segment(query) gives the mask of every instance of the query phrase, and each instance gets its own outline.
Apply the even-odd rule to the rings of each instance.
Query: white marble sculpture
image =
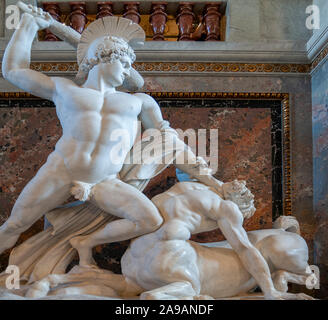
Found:
[[[27,13],[23,14],[20,26],[15,32],[6,49],[3,60],[3,76],[17,86],[37,96],[53,101],[64,132],[47,161],[21,193],[8,220],[0,228],[0,252],[14,245],[20,234],[46,213],[52,226],[13,250],[9,263],[17,265],[28,282],[25,297],[35,297],[47,295],[49,288],[78,280],[78,285],[58,290],[63,294],[89,294],[111,297],[141,296],[141,298],[160,299],[174,298],[183,299],[221,298],[244,293],[259,284],[266,299],[311,299],[307,295],[287,293],[285,281],[304,282],[307,263],[307,248],[303,239],[295,234],[281,230],[259,231],[247,234],[242,226],[243,217],[250,217],[254,214],[253,196],[243,182],[223,183],[212,177],[205,161],[195,156],[163,119],[158,105],[151,97],[143,93],[129,94],[115,90],[118,86],[140,87],[143,79],[132,67],[135,56],[129,42],[144,40],[144,32],[139,26],[124,18],[108,17],[95,21],[79,36],[71,30],[65,34],[73,45],[79,39],[77,50],[79,71],[76,82],[63,78],[46,76],[29,68],[31,45],[37,31],[46,27],[63,36],[68,28],[55,22],[50,15],[37,8],[20,4]],[[122,275],[114,275],[108,271],[97,269],[92,257],[92,249],[95,245],[136,238],[122,259]],[[125,163],[134,151],[155,145],[147,139],[136,142],[137,124],[139,118],[145,130],[156,129],[163,142],[171,141],[173,148],[164,150],[159,154],[167,161],[143,164]],[[199,181],[179,184],[150,200],[141,192],[150,179],[172,163]],[[214,229],[221,228],[228,241],[227,247],[209,248],[188,241],[191,234]],[[71,195],[86,202],[80,206],[68,209],[56,209]],[[77,249],[81,263],[68,274],[63,274]],[[114,133],[118,131],[125,133],[125,139],[118,141]],[[181,153],[188,162],[181,164],[175,161]],[[121,157],[113,156],[113,150],[119,150]],[[290,250],[297,251],[297,256],[289,254]],[[268,258],[276,263],[268,266]],[[5,274],[1,274],[0,282],[5,279]],[[273,282],[271,271],[276,271]]]
[[[243,216],[251,215],[252,210],[242,214],[232,202],[223,200],[211,188],[196,182],[183,182],[177,184],[167,191],[154,197],[152,201],[160,211],[164,219],[162,226],[156,231],[133,240],[122,258],[122,275],[115,275],[105,270],[82,269],[76,266],[70,273],[61,275],[55,274],[47,276],[31,285],[25,293],[28,298],[42,298],[48,295],[68,295],[77,294],[107,296],[115,298],[128,298],[140,296],[141,299],[217,299],[245,295],[259,283],[260,274],[255,279],[245,267],[256,269],[262,256],[269,262],[274,287],[269,287],[264,296],[267,299],[277,298],[292,299],[313,299],[307,295],[287,293],[287,283],[290,282],[304,285],[309,277],[308,268],[308,250],[304,239],[297,234],[297,222],[295,218],[286,216],[278,219],[275,224],[276,229],[259,230],[246,233],[242,228]],[[219,226],[228,241],[200,245],[189,240],[191,234],[214,229]],[[231,189],[231,184],[227,184],[227,188]],[[292,228],[292,232],[286,231]]]
[[[313,299],[307,295],[287,293],[287,283],[291,282],[304,285],[309,276],[308,269],[308,250],[304,239],[294,232],[284,231],[297,225],[297,221],[292,217],[282,217],[278,219],[276,229],[259,230],[246,233],[242,226],[243,218],[252,212],[248,211],[242,215],[238,207],[229,201],[222,200],[218,194],[205,185],[195,182],[183,182],[177,184],[167,191],[154,197],[152,201],[161,212],[164,222],[158,230],[133,240],[121,260],[123,275],[115,275],[108,272],[100,272],[96,270],[82,270],[76,267],[67,275],[50,275],[34,283],[25,294],[29,298],[40,298],[46,296],[52,288],[52,294],[85,294],[108,295],[112,297],[132,297],[140,295],[141,299],[215,299],[244,295],[262,281],[258,266],[263,256],[270,263],[273,285],[269,282],[264,297],[268,299]],[[188,241],[191,234],[214,229],[219,226],[228,241],[206,244]],[[253,270],[254,278],[248,270]],[[231,183],[226,186],[231,189]],[[62,288],[65,284],[70,286]]]
[[[86,74],[87,78],[81,86],[72,81],[61,77],[50,77],[29,69],[31,45],[37,31],[49,27],[53,20],[50,15],[37,8],[30,6],[31,14],[24,12],[19,28],[15,32],[6,49],[3,60],[3,76],[17,86],[39,97],[53,101],[63,130],[63,134],[47,161],[24,189],[17,200],[9,218],[0,230],[0,252],[13,246],[21,233],[47,212],[59,206],[73,194],[77,199],[84,200],[89,199],[102,209],[123,219],[110,225],[82,242],[90,248],[98,244],[129,239],[154,230],[162,224],[162,218],[156,208],[147,197],[131,186],[122,182],[119,176],[126,156],[134,144],[137,133],[137,122],[139,117],[144,128],[155,128],[162,132],[169,128],[168,122],[163,120],[159,106],[150,96],[142,93],[130,94],[118,91],[114,88],[122,85],[126,76],[130,76],[135,55],[127,40],[144,38],[144,32],[140,26],[125,18],[107,17],[96,21],[83,32],[77,51],[80,73]],[[189,171],[205,183],[219,189],[222,183],[209,175],[199,175],[199,170],[193,170],[194,165],[186,165],[181,169]],[[91,265],[91,255],[84,250],[80,254],[80,264]],[[113,150],[120,150],[121,157],[111,154]],[[76,238],[74,242],[78,250],[81,245]],[[125,139],[118,139],[116,133],[120,132]],[[190,155],[188,159],[196,156]]]

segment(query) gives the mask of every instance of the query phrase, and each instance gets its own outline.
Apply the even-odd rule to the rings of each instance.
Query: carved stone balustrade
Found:
[[[152,5],[152,13],[151,13],[149,21],[152,28],[154,34],[152,40],[158,41],[159,40],[164,40],[164,37],[165,25],[167,21],[167,15],[165,11],[166,9],[167,4],[166,2],[162,2],[158,3],[159,2],[154,2]]]
[[[123,17],[131,20],[135,23],[139,24],[141,19],[140,17],[139,10],[139,2],[128,2],[124,4],[124,12]]]
[[[113,3],[111,2],[97,2],[97,12],[96,19],[102,18],[108,16],[113,16]]]
[[[146,40],[161,41],[223,41],[225,38],[225,14],[227,1],[214,0],[210,1],[200,0],[174,1],[170,0],[144,0],[134,1],[124,0],[102,1],[93,0],[79,1],[67,1],[63,0],[55,2],[51,0],[38,0],[39,6],[50,13],[55,20],[60,21],[70,26],[81,34],[88,23],[100,18],[108,16],[121,16],[139,24],[145,30],[146,36]],[[39,34],[41,41],[58,41],[59,39],[47,29],[45,32]]]
[[[179,29],[179,35],[178,40],[181,41],[188,41],[192,40],[191,35],[191,34],[193,30],[193,23],[195,18],[195,14],[193,12],[193,3],[189,2],[181,2],[179,6],[179,12],[176,21],[178,25]]]
[[[210,3],[205,6],[205,13],[203,17],[203,19],[205,26],[207,36],[206,37],[205,41],[214,41],[219,40],[220,32],[220,21],[221,15],[219,11],[219,9],[220,5],[216,3]]]
[[[43,9],[49,13],[56,21],[60,21],[61,11],[58,5],[58,3],[53,2],[49,2],[47,3],[43,3]],[[45,30],[45,35],[44,40],[47,41],[60,41],[60,39],[53,34],[50,30],[46,29]]]
[[[70,22],[70,26],[77,31],[77,32],[82,33],[85,27],[88,20],[86,14],[86,6],[85,2],[70,2],[71,12],[69,16]]]

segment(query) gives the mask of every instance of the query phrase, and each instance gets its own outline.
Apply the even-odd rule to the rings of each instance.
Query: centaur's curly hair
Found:
[[[246,186],[246,182],[244,181],[235,180],[224,184],[222,186],[225,200],[230,200],[237,204],[239,208],[243,215],[244,219],[247,219],[253,216],[256,210],[254,203],[254,196],[251,192]]]

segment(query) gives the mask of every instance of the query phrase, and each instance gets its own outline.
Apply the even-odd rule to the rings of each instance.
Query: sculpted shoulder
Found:
[[[55,89],[56,93],[57,94],[63,90],[64,91],[70,90],[69,89],[74,87],[75,88],[80,88],[75,82],[69,79],[61,77],[52,77],[52,81],[53,81],[55,85]]]
[[[149,95],[145,93],[135,93],[134,96],[141,100],[143,106],[146,107],[148,106],[149,107],[156,105],[157,105],[156,101]]]

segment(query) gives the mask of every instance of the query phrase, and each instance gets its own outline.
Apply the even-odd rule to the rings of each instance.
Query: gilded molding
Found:
[[[29,93],[25,92],[0,92],[0,99],[34,99],[41,99],[39,98],[34,96]]]
[[[320,63],[328,54],[328,43],[323,49],[313,61],[311,65],[311,71],[313,71]]]
[[[292,215],[292,196],[291,173],[291,163],[290,130],[290,113],[289,94],[283,94],[282,104],[282,108],[283,142],[283,209],[285,215]]]
[[[134,67],[140,72],[173,72],[208,73],[308,73],[310,70],[309,65],[305,64],[281,64],[259,63],[254,64],[250,63],[216,63],[194,62],[137,62]]]
[[[134,66],[136,70],[142,73],[154,72],[155,73],[161,72],[166,73],[239,73],[279,73],[306,74],[311,71],[310,65],[304,64],[281,64],[259,63],[254,64],[250,63],[216,63],[194,62],[135,62]],[[48,73],[76,73],[78,69],[77,62],[32,62],[30,66],[32,70]]]

